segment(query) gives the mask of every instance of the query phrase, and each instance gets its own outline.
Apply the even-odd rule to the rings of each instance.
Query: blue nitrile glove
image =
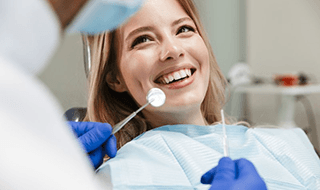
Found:
[[[71,127],[78,138],[83,147],[88,154],[91,161],[96,170],[103,162],[103,158],[106,154],[112,158],[116,156],[117,150],[117,146],[116,137],[113,135],[111,135],[112,129],[111,125],[106,123],[92,122],[75,122],[69,121],[68,123]]]
[[[217,190],[215,189],[224,190],[266,190],[266,184],[259,175],[256,170],[253,164],[249,161],[245,159],[240,159],[233,161],[228,157],[223,157],[225,158],[220,159],[218,166],[215,167],[203,175],[201,179],[201,183],[206,184],[211,184],[210,190]]]

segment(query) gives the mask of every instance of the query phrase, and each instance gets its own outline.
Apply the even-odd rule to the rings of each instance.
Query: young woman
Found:
[[[222,156],[222,140],[221,126],[215,124],[221,121],[220,111],[224,104],[224,92],[226,81],[218,66],[192,0],[147,0],[141,10],[126,23],[114,31],[96,36],[89,37],[92,54],[92,68],[89,79],[90,87],[87,116],[86,121],[110,123],[112,126],[125,118],[134,111],[146,103],[146,95],[151,88],[158,87],[166,93],[166,101],[164,105],[158,108],[148,106],[116,134],[119,150],[118,155],[104,164],[100,169],[99,174],[112,182],[115,188],[124,189],[147,189],[152,187],[167,188],[194,189],[209,188],[200,184],[200,178],[202,174],[216,164]],[[298,188],[311,187],[320,187],[320,173],[314,168],[320,169],[319,160],[315,160],[316,154],[310,150],[310,144],[300,130],[284,131],[266,131],[249,129],[243,126],[230,126],[226,127],[229,135],[230,156],[234,158],[246,157],[255,164],[270,189],[278,189],[287,185]],[[298,161],[302,161],[307,171],[302,171],[289,163]],[[295,142],[289,142],[286,136],[276,137],[284,133],[292,139],[296,136]],[[298,156],[302,154],[311,154],[310,161]],[[281,151],[288,156],[283,158],[279,152],[279,142],[282,146]],[[283,180],[278,176],[286,176]],[[300,152],[296,153],[297,147]]]
[[[220,111],[225,102],[224,93],[226,81],[216,61],[207,37],[200,22],[198,14],[192,1],[148,1],[141,11],[122,27],[112,32],[90,38],[92,53],[92,70],[90,76],[90,87],[87,120],[102,122],[107,122],[113,125],[123,119],[142,105],[146,103],[147,92],[153,87],[157,87],[163,90],[167,97],[166,102],[162,107],[156,108],[149,106],[145,108],[139,116],[135,118],[125,127],[116,134],[120,147],[137,136],[148,130],[167,124],[180,124],[184,123],[202,125],[212,124],[221,121]],[[154,10],[147,7],[159,2],[165,9]],[[162,18],[158,16],[168,15],[168,18]],[[177,5],[173,7],[168,4]],[[178,6],[180,12],[176,11]]]

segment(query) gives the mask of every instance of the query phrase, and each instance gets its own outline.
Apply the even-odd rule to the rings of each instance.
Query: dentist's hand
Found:
[[[88,122],[73,122],[69,121],[68,123],[71,127],[78,138],[83,147],[88,154],[91,161],[96,170],[103,162],[103,158],[106,154],[112,158],[116,156],[117,150],[117,144],[115,135],[111,135],[112,128],[108,123]]]
[[[245,159],[241,159],[233,161],[228,157],[223,157],[225,158],[220,159],[218,166],[215,167],[203,175],[201,179],[201,183],[206,184],[211,184],[210,190],[216,190],[214,189],[225,190],[267,190],[265,182],[262,179],[257,172],[253,164],[249,161]]]

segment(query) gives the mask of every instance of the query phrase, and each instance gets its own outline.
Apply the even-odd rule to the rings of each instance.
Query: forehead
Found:
[[[122,29],[124,36],[128,35],[131,31],[135,29],[140,27],[151,26],[155,25],[156,26],[168,25],[172,23],[174,21],[183,17],[184,17],[188,16],[184,9],[183,8],[177,0],[147,0],[139,12],[136,13],[122,28]]]

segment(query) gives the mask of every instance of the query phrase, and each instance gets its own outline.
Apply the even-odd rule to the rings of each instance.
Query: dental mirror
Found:
[[[165,103],[166,97],[164,93],[161,89],[157,88],[152,88],[148,93],[146,98],[148,102],[149,103],[154,107],[159,107],[163,105]]]
[[[136,111],[131,114],[123,120],[116,124],[113,128],[112,134],[114,134],[117,132],[127,123],[134,117],[143,109],[150,104],[154,107],[159,107],[163,105],[165,103],[166,97],[164,93],[161,89],[157,88],[153,88],[149,90],[149,91],[146,98],[147,99],[147,103],[141,107]]]

